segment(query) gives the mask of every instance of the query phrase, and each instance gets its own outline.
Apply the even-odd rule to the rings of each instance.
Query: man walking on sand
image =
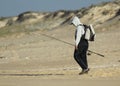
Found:
[[[75,47],[74,54],[74,58],[79,65],[82,69],[82,70],[79,74],[79,75],[83,74],[87,74],[89,70],[88,65],[87,58],[87,54],[88,46],[89,46],[88,42],[85,38],[85,32],[83,24],[82,24],[77,16],[75,16],[72,20],[71,24],[72,24],[76,27],[75,36]]]

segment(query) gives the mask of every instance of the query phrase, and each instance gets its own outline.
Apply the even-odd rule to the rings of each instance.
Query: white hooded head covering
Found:
[[[76,16],[74,17],[73,18],[71,24],[74,24],[76,27],[80,24],[82,24],[78,17]]]

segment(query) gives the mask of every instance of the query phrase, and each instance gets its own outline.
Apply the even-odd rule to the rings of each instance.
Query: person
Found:
[[[89,44],[87,40],[86,40],[84,36],[85,34],[84,26],[83,25],[77,16],[73,17],[71,24],[75,26],[76,27],[75,36],[75,47],[74,54],[74,58],[79,65],[82,69],[82,70],[79,74],[79,75],[86,74],[87,74],[89,70],[88,66],[87,57],[87,52]]]

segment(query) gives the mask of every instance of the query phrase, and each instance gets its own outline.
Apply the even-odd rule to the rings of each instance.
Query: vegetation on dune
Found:
[[[27,25],[13,25],[11,26],[7,26],[3,28],[0,29],[0,37],[9,36],[14,34],[18,34],[19,35],[21,33],[29,34],[30,32],[37,31],[37,29],[32,29],[33,27],[31,25],[31,30],[28,26],[27,28]]]
[[[0,37],[3,36],[12,34],[17,33],[30,33],[31,31],[44,30],[48,30],[53,29],[59,26],[68,24],[72,17],[72,16],[76,15],[81,18],[82,22],[91,23],[95,25],[95,27],[97,27],[104,23],[108,22],[110,20],[114,19],[116,17],[120,16],[120,1],[113,1],[111,2],[106,2],[96,5],[91,5],[90,7],[86,8],[82,8],[78,10],[61,10],[54,12],[37,12],[29,11],[22,13],[15,17],[1,17],[0,20]]]

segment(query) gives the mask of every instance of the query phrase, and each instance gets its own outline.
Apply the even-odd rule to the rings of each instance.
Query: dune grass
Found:
[[[12,26],[7,26],[0,29],[0,37],[9,36],[14,34],[18,34],[22,33],[29,34],[29,33],[37,30],[38,29],[32,29],[28,26],[24,25],[10,25]]]

